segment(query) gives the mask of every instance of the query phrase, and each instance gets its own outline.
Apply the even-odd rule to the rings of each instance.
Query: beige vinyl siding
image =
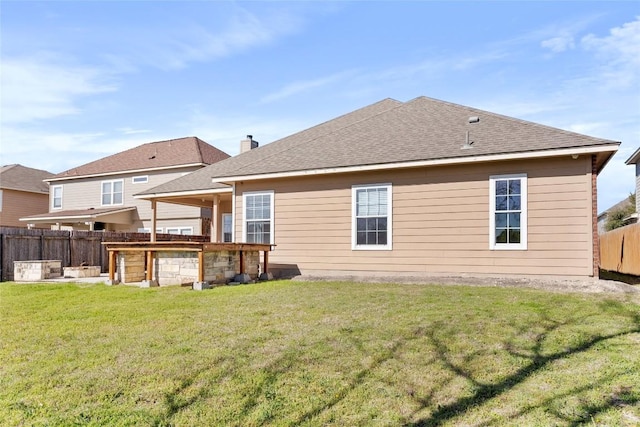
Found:
[[[412,273],[553,274],[587,276],[592,274],[592,263],[590,159],[586,157],[575,160],[568,158],[489,163],[481,165],[421,168],[401,171],[360,173],[236,184],[236,231],[239,242],[242,237],[242,193],[246,191],[274,190],[275,210],[274,224],[276,249],[269,258],[273,264],[295,264],[302,272],[327,274],[341,272],[388,274]],[[528,176],[528,249],[523,251],[489,250],[489,175],[524,173]],[[393,251],[351,251],[351,185],[393,183]]]
[[[42,194],[6,189],[2,189],[2,209],[0,212],[0,226],[23,227],[27,227],[28,223],[23,221],[19,221],[19,218],[48,212],[48,202],[49,198],[48,194]],[[48,228],[48,225],[41,225],[38,227]]]
[[[86,209],[91,207],[98,208],[103,207],[101,203],[101,185],[103,181],[123,180],[123,205],[110,205],[110,207],[128,207],[135,206],[137,210],[133,224],[129,226],[117,225],[118,229],[135,231],[139,228],[150,228],[152,214],[150,201],[141,199],[134,199],[134,195],[143,191],[179,177],[188,172],[196,170],[196,168],[186,168],[167,171],[154,171],[147,173],[122,174],[105,177],[97,177],[77,179],[72,179],[54,183],[63,186],[63,195],[62,210]],[[201,216],[210,216],[210,210],[195,207],[159,202],[157,206],[157,214],[158,227],[182,225],[194,227],[194,235],[201,232]],[[132,184],[132,176],[148,176],[148,182]],[[59,210],[50,210],[54,213]]]

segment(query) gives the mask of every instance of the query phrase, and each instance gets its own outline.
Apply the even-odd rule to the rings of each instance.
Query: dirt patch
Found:
[[[455,276],[451,275],[425,276],[403,276],[399,277],[389,276],[382,276],[368,277],[352,275],[345,276],[301,275],[292,280],[307,281],[347,281],[381,283],[423,283],[462,285],[497,287],[521,287],[539,289],[556,292],[602,293],[615,294],[632,294],[640,297],[640,286],[634,286],[619,281],[588,278],[573,278],[544,276],[540,277],[500,276]]]

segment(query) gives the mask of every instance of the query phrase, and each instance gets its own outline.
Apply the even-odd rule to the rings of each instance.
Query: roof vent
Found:
[[[468,131],[466,131],[466,137],[464,145],[460,148],[464,150],[466,149],[470,149],[474,147],[472,146],[474,142],[475,141],[470,140],[470,132]]]
[[[480,120],[481,119],[477,116],[470,116],[468,120],[468,123],[478,123]]]

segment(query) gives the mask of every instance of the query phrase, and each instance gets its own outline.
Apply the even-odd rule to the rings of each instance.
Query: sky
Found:
[[[233,1],[2,1],[0,8],[0,164],[19,164],[56,173],[149,142],[195,135],[231,155],[238,154],[241,140],[251,133],[262,145],[386,98],[404,101],[426,96],[623,143],[598,179],[598,210],[604,210],[634,192],[634,167],[623,164],[640,145],[640,2],[626,1],[499,1],[410,1],[251,2]]]

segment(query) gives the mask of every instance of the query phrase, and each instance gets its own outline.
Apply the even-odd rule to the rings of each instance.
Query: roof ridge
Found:
[[[360,123],[371,118],[395,109],[404,105],[406,105],[400,101],[399,101],[389,97],[353,111],[348,112],[313,126],[284,137],[272,142],[273,144],[283,140],[294,137],[304,132],[308,132],[322,126],[345,117],[349,115],[387,101],[393,101],[399,103],[399,104],[385,110],[356,121],[345,125],[304,141],[310,142],[350,127],[358,123]],[[249,167],[254,164],[261,163],[269,159],[280,155],[292,149],[295,149],[299,142],[292,146],[283,148],[273,152],[264,157],[258,158],[243,165],[243,168]],[[266,144],[264,147],[270,144]]]
[[[550,125],[546,125],[528,120],[510,116],[475,107],[463,105],[426,96],[420,96],[406,102],[406,105],[422,99],[432,101],[451,106],[451,107],[471,110],[509,121],[533,126],[545,129],[561,132],[570,135],[584,137],[597,141],[604,141],[621,143],[620,142],[603,138],[595,137],[588,135],[555,127]]]
[[[205,163],[205,161],[201,146],[199,138],[198,138],[194,136],[190,137],[195,144],[198,155],[199,158],[201,163]]]

